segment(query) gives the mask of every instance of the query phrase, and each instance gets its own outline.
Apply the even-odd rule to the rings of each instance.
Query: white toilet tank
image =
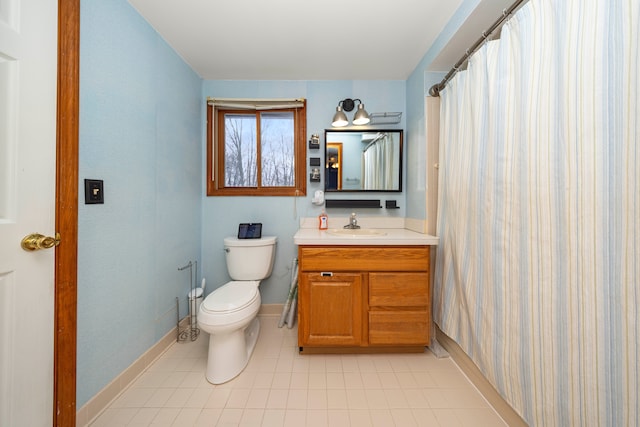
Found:
[[[224,243],[225,255],[228,273],[233,280],[241,281],[260,280],[269,277],[272,271],[275,256],[276,236],[266,236],[259,239],[240,239],[233,237],[228,237],[224,239]]]

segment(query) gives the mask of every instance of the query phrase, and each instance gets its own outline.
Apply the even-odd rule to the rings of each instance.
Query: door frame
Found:
[[[77,311],[77,255],[78,199],[79,140],[79,74],[80,0],[58,0],[58,41],[56,147],[56,182],[55,223],[56,231],[60,233],[62,242],[55,250],[54,331],[53,370],[54,403],[52,421],[53,426],[76,426],[76,383]]]

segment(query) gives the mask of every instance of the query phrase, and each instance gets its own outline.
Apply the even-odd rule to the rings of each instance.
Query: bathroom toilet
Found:
[[[258,337],[260,326],[257,315],[261,304],[259,289],[260,281],[270,276],[275,256],[276,237],[263,237],[259,239],[239,239],[230,237],[224,239],[225,257],[229,276],[233,279],[209,294],[200,305],[197,317],[200,329],[209,334],[209,346],[206,373],[207,380],[213,384],[220,384],[229,381],[241,373],[249,361]]]

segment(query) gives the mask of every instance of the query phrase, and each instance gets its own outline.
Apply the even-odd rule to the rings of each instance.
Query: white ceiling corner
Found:
[[[128,0],[131,4],[179,55],[204,79],[261,80],[406,80],[460,5],[463,0],[409,0],[353,2],[326,0],[312,2],[295,0],[239,0],[218,2],[209,0]]]

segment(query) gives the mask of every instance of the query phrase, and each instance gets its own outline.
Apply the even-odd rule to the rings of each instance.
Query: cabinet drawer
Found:
[[[429,345],[429,313],[426,311],[369,311],[369,345]]]
[[[299,246],[299,253],[300,267],[301,271],[422,271],[427,272],[429,267],[429,247],[425,246],[363,246],[355,247]]]
[[[428,273],[375,273],[369,273],[369,306],[407,307],[416,306],[429,306],[429,277]]]

